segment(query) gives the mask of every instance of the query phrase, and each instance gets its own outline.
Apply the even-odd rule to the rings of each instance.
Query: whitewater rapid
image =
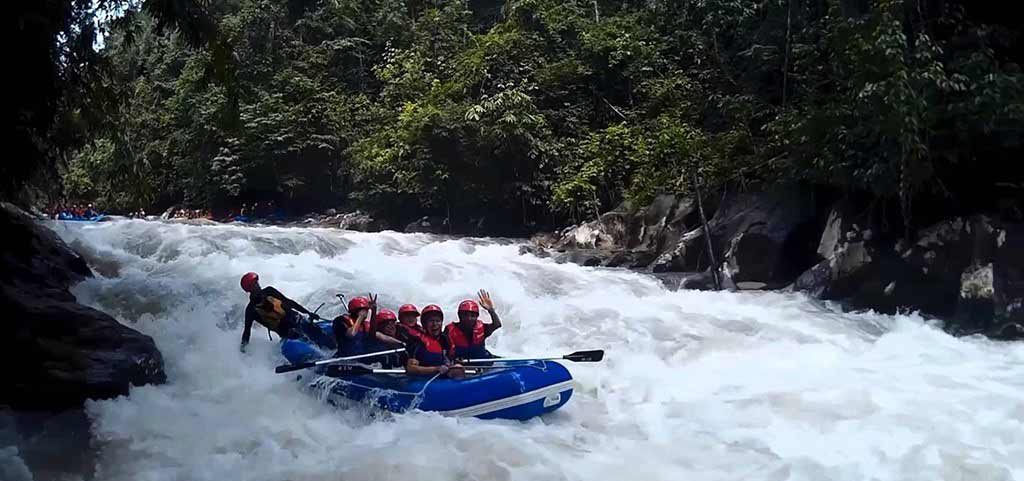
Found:
[[[164,356],[169,383],[133,389],[129,398],[87,403],[96,453],[95,479],[137,481],[267,480],[526,481],[559,480],[1024,480],[1024,345],[950,336],[914,315],[844,314],[796,294],[671,291],[652,278],[629,271],[582,267],[519,254],[518,243],[486,239],[452,239],[396,233],[370,234],[318,229],[189,225],[139,221],[55,224],[58,234],[87,255],[99,275],[73,288],[78,299],[153,337]],[[427,413],[376,415],[364,406],[331,407],[299,389],[292,376],[273,374],[282,359],[263,329],[255,329],[247,355],[238,351],[245,295],[237,286],[240,275],[249,270],[309,308],[333,316],[341,311],[335,294],[379,293],[382,305],[440,303],[449,319],[457,302],[484,287],[492,292],[505,326],[488,341],[492,351],[505,355],[559,354],[589,347],[608,351],[603,364],[570,364],[577,386],[573,398],[561,411],[526,423],[453,418]]]

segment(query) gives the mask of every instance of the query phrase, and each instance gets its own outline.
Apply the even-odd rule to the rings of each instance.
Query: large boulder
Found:
[[[918,231],[915,243],[893,242],[875,239],[870,229],[857,228],[856,223],[845,221],[834,210],[827,223],[817,252],[829,256],[803,273],[793,284],[794,289],[822,299],[842,301],[849,307],[889,312],[915,310],[946,319],[948,328],[955,333],[986,333],[999,337],[1012,337],[1021,318],[1013,306],[1019,306],[1024,293],[1020,282],[1024,239],[1010,240],[1020,226],[1003,224],[987,216],[957,217],[944,220]]]
[[[872,309],[884,312],[896,312],[900,307],[909,302],[904,295],[914,293],[914,283],[910,278],[909,268],[896,254],[882,244],[878,244],[860,239],[841,244],[831,257],[818,263],[799,276],[793,284],[795,290],[805,292],[820,299],[842,301],[853,309]]]
[[[1019,333],[1019,336],[1024,337],[1024,305],[1024,224],[1008,224],[996,235],[996,249],[992,271],[993,298],[995,319],[1002,325],[998,327],[1006,333]]]
[[[648,205],[634,205],[627,202],[591,221],[567,228],[556,234],[551,235],[535,236],[533,240],[538,246],[560,251],[556,257],[567,261],[582,260],[588,265],[598,265],[639,269],[646,268],[657,259],[664,249],[676,246],[681,236],[696,225],[696,204],[691,198],[666,194],[655,197]],[[572,250],[584,250],[579,254],[571,254]]]
[[[711,266],[711,258],[708,252],[703,228],[698,228],[685,233],[677,239],[674,245],[664,251],[651,263],[650,268],[654,273],[675,272],[691,272],[706,269]],[[716,249],[716,254],[720,256],[720,249]]]
[[[638,212],[631,225],[632,233],[628,246],[633,249],[659,253],[669,246],[675,245],[681,236],[699,224],[699,215],[697,211],[697,201],[693,198],[666,194],[657,196],[651,203]],[[705,215],[713,215],[717,204],[710,200],[705,202]]]
[[[341,229],[363,232],[378,232],[382,230],[386,230],[388,227],[386,222],[374,218],[368,214],[358,210],[357,211],[341,214],[336,214],[332,217],[334,225]]]
[[[717,265],[724,267],[723,284],[778,288],[789,283],[815,260],[813,252],[818,241],[819,214],[812,189],[788,187],[769,191],[758,191],[709,196],[704,203]],[[544,237],[538,245],[560,251],[556,259],[593,265],[650,270],[654,273],[707,271],[712,265],[696,199],[671,195],[659,195],[648,205],[635,206],[625,203],[595,220],[565,229],[553,240]]]
[[[0,295],[8,309],[5,353],[14,368],[5,376],[6,388],[0,398],[0,404],[29,409],[60,409],[80,406],[87,399],[104,399],[128,394],[129,387],[166,381],[161,356],[152,339],[120,323],[108,315],[77,303],[48,297],[40,297],[33,290],[0,284]]]
[[[690,198],[666,194],[655,197],[651,204],[635,206],[627,202],[621,204],[616,208],[601,215],[598,219],[565,229],[560,233],[557,240],[551,246],[557,249],[601,249],[610,254],[626,250],[658,253],[665,246],[673,245],[682,234],[693,228],[695,221],[695,202]]]
[[[833,205],[824,224],[815,254],[821,260],[798,277],[793,284],[794,290],[802,291],[821,299],[842,301],[849,307],[857,309],[873,309],[885,312],[896,312],[903,303],[910,302],[902,297],[914,293],[911,270],[895,251],[891,242],[881,241],[875,233],[873,224],[864,216],[860,205],[845,198]]]
[[[915,289],[918,295],[909,306],[939,316],[952,319],[957,323],[960,330],[977,331],[991,328],[994,314],[993,262],[996,248],[996,240],[1003,228],[992,219],[981,214],[967,218],[956,217],[939,222],[918,232],[916,243],[905,250],[899,243],[897,247],[916,280]]]
[[[723,276],[735,283],[755,283],[775,287],[786,285],[814,261],[814,250],[819,238],[818,211],[813,190],[794,187],[769,190],[727,194],[708,223],[715,259],[723,268]],[[703,227],[699,227],[681,235],[673,247],[664,251],[652,265],[654,272],[679,270],[686,271],[702,271],[712,266]]]
[[[377,232],[385,230],[389,227],[385,221],[375,219],[370,215],[359,210],[351,212],[339,213],[334,208],[326,210],[323,214],[317,214],[313,213],[307,214],[301,222],[292,222],[288,225],[294,225],[308,227],[337,228],[345,230],[350,230],[364,232]]]
[[[987,320],[995,318],[993,271],[992,263],[981,265],[973,263],[964,269],[960,276],[959,291],[956,309],[956,315],[957,319],[974,320]]]
[[[0,232],[4,232],[0,254],[0,283],[28,282],[43,289],[49,294],[72,298],[66,290],[70,285],[93,275],[83,258],[68,247],[51,229],[39,224],[29,215],[17,207],[7,203],[0,203]]]
[[[679,288],[691,290],[713,290],[717,288],[712,270],[709,269],[702,272],[685,274],[680,281]],[[718,281],[721,282],[721,277]]]
[[[4,247],[0,253],[0,301],[8,309],[2,320],[5,335],[0,338],[1,365],[6,386],[0,395],[0,404],[19,409],[61,409],[81,406],[85,399],[107,398],[127,394],[130,386],[165,382],[162,358],[152,339],[120,323],[108,315],[77,303],[68,289],[71,284],[91,275],[88,265],[50,230],[38,224],[14,206],[6,204],[0,206],[0,227],[4,233]]]
[[[448,219],[436,216],[425,216],[417,220],[410,223],[405,227],[404,232],[410,233],[449,234],[449,224]]]
[[[819,261],[830,258],[847,243],[862,240],[871,241],[877,228],[872,219],[868,218],[869,209],[863,208],[864,204],[849,198],[845,198],[836,202],[830,210],[826,221],[823,227],[816,252]]]
[[[598,219],[580,224],[564,230],[561,234],[561,239],[555,244],[555,248],[562,250],[573,249],[600,249],[608,252],[612,252],[625,249],[628,242],[626,235],[626,225],[628,221],[626,214],[620,211],[612,211],[601,215]]]
[[[176,205],[172,205],[174,206],[169,207],[158,217],[162,220],[167,220],[172,219],[179,208],[180,207]]]
[[[559,252],[551,257],[556,263],[572,263],[590,267],[600,266],[607,260],[607,252],[595,249],[570,249]]]

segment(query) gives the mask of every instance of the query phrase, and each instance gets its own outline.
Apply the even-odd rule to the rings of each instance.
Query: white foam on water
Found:
[[[87,404],[98,451],[97,480],[403,480],[845,480],[1024,480],[1024,344],[999,343],[979,338],[953,338],[918,317],[840,313],[795,294],[668,291],[654,279],[626,271],[582,267],[519,254],[515,243],[388,233],[370,234],[314,229],[182,225],[137,221],[60,225],[55,228],[106,273],[73,288],[79,299],[154,337],[164,356],[169,383],[132,389],[130,397]],[[491,350],[505,355],[561,354],[584,348],[606,348],[604,363],[568,365],[578,384],[572,400],[557,413],[526,422],[451,419],[427,412],[377,416],[363,407],[332,407],[300,388],[293,375],[273,374],[281,356],[262,330],[256,329],[247,355],[238,350],[245,295],[237,286],[240,275],[249,270],[311,309],[327,301],[321,313],[335,316],[342,307],[333,295],[378,292],[383,305],[440,303],[450,319],[457,302],[484,287],[492,292],[505,326],[488,341]]]

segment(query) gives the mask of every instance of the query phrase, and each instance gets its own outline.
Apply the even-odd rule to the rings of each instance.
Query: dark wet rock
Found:
[[[405,228],[403,232],[410,233],[449,234],[449,224],[447,219],[437,216],[425,216],[420,219],[410,223]]]
[[[558,263],[573,263],[589,267],[600,266],[606,259],[606,252],[595,249],[573,249],[554,253],[551,257]]]
[[[994,309],[996,320],[1019,324],[1024,324],[1024,224],[1008,224],[996,236],[996,250],[993,261],[992,276]]]
[[[989,337],[1000,340],[1011,341],[1019,341],[1024,340],[1024,324],[1015,322],[1008,322],[998,326],[988,333]]]
[[[537,245],[526,244],[519,247],[519,254],[522,255],[531,254],[537,257],[544,258],[552,257],[551,251]]]
[[[358,210],[351,212],[338,213],[336,209],[329,209],[322,214],[307,214],[301,222],[291,222],[286,225],[300,225],[306,227],[334,228],[364,232],[377,232],[388,229],[388,225],[385,221],[379,220],[364,212]]]
[[[18,411],[0,408],[0,481],[79,479],[85,481],[94,479],[97,448],[91,444],[93,440],[90,431],[90,421],[83,409],[72,409],[58,412],[48,411]]]
[[[1023,295],[1019,282],[1024,244],[1015,247],[1008,241],[1019,228],[1017,224],[1003,224],[983,214],[969,217],[956,217],[944,220],[919,231],[915,243],[895,242],[874,239],[870,230],[851,228],[840,234],[836,243],[822,241],[818,253],[831,252],[830,256],[802,274],[792,287],[821,299],[840,301],[853,309],[872,309],[883,312],[918,311],[944,319],[951,331],[958,333],[988,333],[996,337],[1006,322],[1020,322],[1012,316]]]
[[[792,188],[727,194],[708,223],[716,259],[723,267],[723,278],[728,278],[735,283],[763,283],[768,286],[779,287],[790,283],[801,272],[814,263],[813,251],[820,237],[818,222],[819,213],[813,191],[793,186]],[[697,227],[681,235],[672,247],[663,251],[650,267],[654,272],[679,271],[701,271],[711,267],[711,257],[708,253],[708,244],[703,227]]]
[[[625,203],[595,220],[567,228],[557,233],[536,234],[531,240],[535,245],[560,251],[556,258],[563,261],[584,263],[590,265],[636,269],[649,269],[667,246],[674,246],[682,235],[693,228],[696,217],[694,202],[688,198],[671,195],[659,195],[649,205],[635,206]],[[575,250],[583,251],[578,254],[569,254]]]
[[[700,290],[712,290],[716,289],[713,273],[709,270],[703,272],[687,274],[686,276],[681,279],[679,287],[683,289]]]
[[[5,389],[0,392],[0,404],[19,409],[63,409],[81,406],[84,400],[107,398],[128,394],[130,386],[165,382],[162,358],[151,338],[138,332],[97,310],[78,304],[68,289],[70,285],[92,274],[85,262],[48,228],[37,223],[14,206],[5,203],[0,210],[0,228],[4,233],[4,247],[0,256],[0,299],[7,310],[2,319],[5,335],[0,338]]]
[[[332,222],[336,222],[338,228],[363,232],[377,232],[388,229],[386,222],[376,219],[369,215],[361,211],[356,211],[342,214],[337,214],[332,218]]]

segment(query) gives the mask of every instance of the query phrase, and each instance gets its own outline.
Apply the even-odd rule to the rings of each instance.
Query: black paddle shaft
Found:
[[[552,360],[566,360],[574,362],[600,362],[604,356],[604,350],[587,350],[585,351],[578,351],[567,355],[561,356],[530,358],[503,358],[499,357],[495,358],[473,359],[462,361],[465,364],[500,362],[528,362]]]
[[[575,362],[599,362],[604,359],[604,350],[589,350],[587,351],[578,351],[563,357],[563,359]]]

